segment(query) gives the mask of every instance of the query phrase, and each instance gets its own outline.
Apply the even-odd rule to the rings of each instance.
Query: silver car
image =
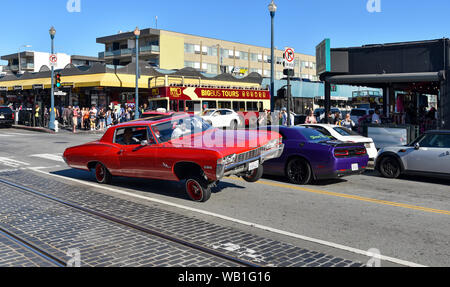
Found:
[[[401,146],[387,147],[380,150],[376,162],[376,168],[385,178],[396,178],[403,174],[427,175],[435,177],[439,177],[450,178],[450,131],[429,131],[417,139],[412,144],[405,146]]]

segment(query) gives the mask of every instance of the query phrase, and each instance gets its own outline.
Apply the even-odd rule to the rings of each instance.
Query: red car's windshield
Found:
[[[153,125],[152,128],[159,143],[164,143],[173,140],[192,135],[193,134],[200,133],[210,129],[212,129],[212,127],[200,118],[195,116],[185,116],[187,117],[175,118],[166,122]]]

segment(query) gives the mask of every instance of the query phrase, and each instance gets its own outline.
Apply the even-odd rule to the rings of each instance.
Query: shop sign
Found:
[[[327,72],[331,72],[331,54],[330,39],[326,39],[320,43],[316,48],[316,61],[317,75],[320,75]]]
[[[23,86],[14,86],[13,90],[16,91],[22,91],[23,90]]]
[[[8,91],[8,87],[0,86],[0,91]]]
[[[44,89],[44,85],[42,84],[34,84],[36,85],[32,85],[32,89],[36,90],[37,89]]]

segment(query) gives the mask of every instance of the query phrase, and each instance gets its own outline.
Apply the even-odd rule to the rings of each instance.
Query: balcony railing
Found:
[[[112,51],[100,52],[99,54],[99,58],[111,57],[130,56],[135,54],[136,53],[136,49],[134,48],[132,49],[124,49]],[[160,47],[158,46],[153,45],[149,46],[143,46],[139,48],[140,52],[140,54],[143,53],[156,53],[160,52]]]
[[[22,64],[21,66],[21,70],[33,70],[34,68],[34,64],[32,63],[28,63],[26,64]],[[17,65],[12,65],[4,67],[4,71],[17,71],[19,70],[19,66]]]

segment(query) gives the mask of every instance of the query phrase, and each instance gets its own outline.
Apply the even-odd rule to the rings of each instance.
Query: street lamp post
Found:
[[[136,78],[135,103],[135,120],[137,120],[140,118],[139,109],[139,76],[140,78],[139,71],[139,37],[141,32],[137,26],[134,32],[134,33],[136,40]]]
[[[30,45],[24,45],[19,47],[18,56],[18,73],[20,76],[21,72],[21,48],[29,48],[32,46]]]
[[[52,64],[51,71],[51,105],[50,114],[49,129],[51,130],[55,130],[55,120],[56,114],[55,116],[54,99],[54,67]],[[54,52],[54,39],[56,32],[55,28],[52,26],[49,32],[51,39],[51,53],[53,56]]]
[[[273,113],[275,106],[275,88],[274,79],[275,75],[274,46],[274,19],[277,8],[273,0],[272,1],[268,6],[271,18],[271,84],[270,88],[271,96],[271,110]]]

